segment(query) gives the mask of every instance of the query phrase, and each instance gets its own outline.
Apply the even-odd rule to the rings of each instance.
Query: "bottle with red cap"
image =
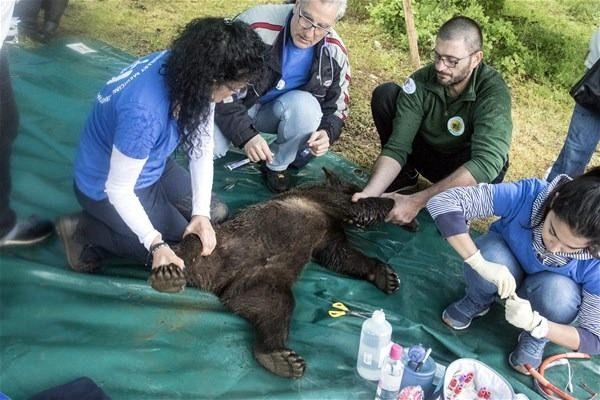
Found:
[[[390,350],[390,353],[385,362],[381,370],[381,374],[378,385],[375,400],[397,400],[404,371],[403,349],[399,344],[393,343]]]

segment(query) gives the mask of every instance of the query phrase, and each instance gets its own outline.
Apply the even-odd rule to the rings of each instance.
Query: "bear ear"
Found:
[[[328,184],[332,186],[338,186],[342,184],[342,182],[338,176],[336,175],[330,170],[324,167],[322,168],[326,178]]]

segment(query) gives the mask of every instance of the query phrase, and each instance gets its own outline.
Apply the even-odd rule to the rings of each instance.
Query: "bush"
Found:
[[[368,20],[369,16],[369,12],[368,8],[369,4],[369,0],[348,0],[347,10],[346,11],[345,18],[350,18],[355,19],[359,21]]]
[[[572,0],[571,4],[568,7],[567,11],[569,16],[582,23],[587,25],[596,26],[600,20],[600,8],[596,2],[588,0]]]
[[[423,0],[413,3],[413,11],[418,33],[419,48],[422,56],[429,57],[430,51],[435,47],[435,39],[437,31],[444,22],[456,15],[465,15],[477,21],[483,27],[484,41],[484,53],[486,57],[486,61],[499,70],[514,77],[522,77],[526,72],[524,59],[521,55],[526,49],[517,38],[512,24],[509,20],[502,18],[490,18],[490,14],[498,13],[503,1],[487,0]],[[407,46],[406,30],[402,5],[402,0],[383,0],[369,8],[371,16],[377,25],[381,26],[396,42]]]
[[[438,29],[446,21],[456,15],[465,15],[477,21],[483,28],[485,61],[508,77],[518,80],[525,78],[532,78],[539,82],[559,85],[563,87],[569,87],[582,72],[582,42],[571,46],[572,39],[555,26],[543,24],[538,21],[522,17],[504,16],[504,0],[414,0],[412,4],[421,56],[429,57],[429,52],[435,45],[435,37]],[[406,48],[408,44],[401,0],[382,0],[369,7],[371,18],[402,48]],[[580,15],[585,19],[594,19],[598,14],[598,10],[587,7],[586,3],[574,1],[568,10],[571,14]]]

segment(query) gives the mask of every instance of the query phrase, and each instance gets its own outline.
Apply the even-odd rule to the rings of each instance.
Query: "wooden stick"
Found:
[[[408,39],[409,45],[410,59],[411,65],[414,69],[418,69],[421,64],[418,50],[417,33],[415,28],[413,15],[411,5],[411,0],[403,0],[403,8]]]

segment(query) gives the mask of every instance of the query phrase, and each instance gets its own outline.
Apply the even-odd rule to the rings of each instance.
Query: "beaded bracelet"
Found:
[[[153,257],[155,252],[160,248],[168,245],[169,244],[163,241],[154,244],[150,246],[146,262],[146,267],[151,267],[152,265]]]

